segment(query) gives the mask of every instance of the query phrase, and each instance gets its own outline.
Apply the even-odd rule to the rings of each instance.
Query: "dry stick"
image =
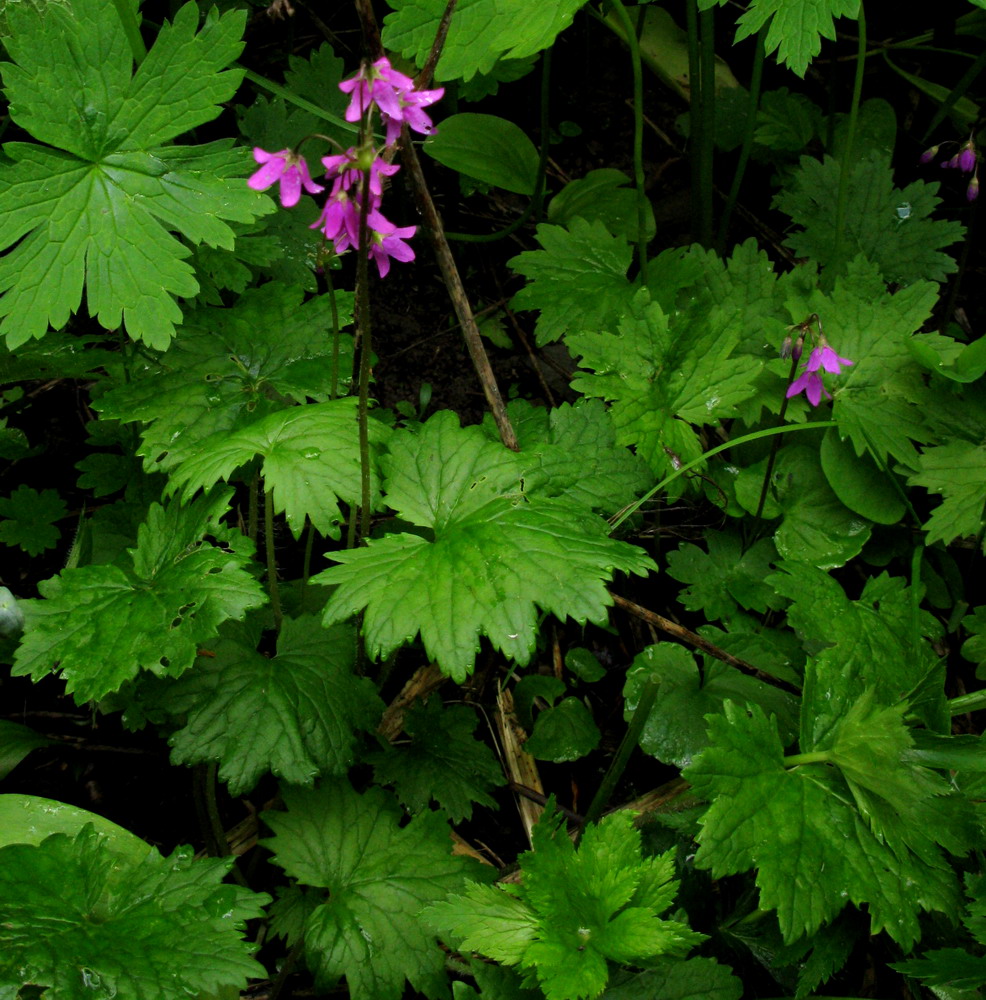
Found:
[[[728,653],[692,631],[664,617],[610,591],[612,597],[617,605],[644,621],[671,635],[688,643],[745,673],[755,677],[795,695],[800,695],[801,691],[797,687],[763,672],[751,664]]]
[[[419,209],[430,237],[441,272],[462,330],[467,347],[503,444],[514,452],[519,450],[518,441],[509,419],[463,285],[444,233],[444,229],[424,178],[416,152],[411,143],[408,127],[404,125],[402,132],[402,159],[407,170]]]
[[[356,0],[355,4],[361,25],[366,49],[373,54],[374,61],[384,54],[379,28],[372,7],[372,0]]]
[[[415,78],[414,85],[415,90],[427,88],[430,83],[445,43],[453,13],[457,4],[457,0],[449,0],[437,29],[436,36],[424,66]]]

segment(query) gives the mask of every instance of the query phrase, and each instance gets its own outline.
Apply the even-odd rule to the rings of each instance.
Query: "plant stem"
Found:
[[[841,269],[850,180],[854,165],[853,156],[866,56],[866,26],[863,0],[860,0],[858,19],[858,44],[853,89],[844,145],[842,151],[836,210],[834,251],[833,249],[831,271],[836,272]]]
[[[764,42],[769,22],[765,22],[761,27],[755,39],[755,50],[751,76],[747,117],[743,141],[731,185],[720,222],[716,244],[720,257],[724,252],[730,224],[751,152],[756,128],[756,120],[759,107],[764,60]]]
[[[265,550],[268,581],[268,586],[276,629],[280,630],[282,619],[282,613],[277,576],[274,537],[273,506],[272,491],[265,488],[264,498]]]
[[[772,442],[755,516],[758,521],[762,515],[765,504],[771,478],[780,444],[780,438],[776,436]],[[785,394],[778,416],[778,424],[783,424],[790,398]],[[792,363],[788,378],[789,383],[793,381],[800,358],[792,356]]]
[[[660,686],[658,681],[651,679],[645,683],[627,729],[616,753],[585,815],[585,823],[582,830],[590,823],[598,821],[629,761],[630,756],[639,743],[640,735],[653,707]]]
[[[703,195],[701,188],[701,174],[699,160],[699,150],[701,146],[701,132],[704,125],[702,113],[702,83],[700,42],[697,0],[686,0],[686,21],[688,53],[689,111],[689,133],[688,140],[691,186],[691,223],[694,236],[698,240],[701,228],[699,203]]]
[[[782,433],[814,430],[838,426],[836,421],[818,421],[804,424],[790,425],[759,430],[724,443],[704,453],[696,459],[683,465],[664,478],[654,487],[632,504],[627,506],[610,520],[611,532],[618,527],[644,504],[678,477],[701,465],[708,459],[733,447],[766,437]]]
[[[371,511],[371,477],[368,435],[368,410],[369,384],[372,354],[370,309],[368,285],[368,240],[369,232],[367,222],[370,198],[370,174],[367,170],[363,175],[359,227],[359,243],[357,259],[356,295],[357,309],[357,329],[360,348],[360,357],[357,411],[361,472],[360,540],[362,545],[369,534]]]
[[[338,379],[339,373],[340,335],[338,308],[333,284],[330,271],[326,267],[325,275],[332,320],[333,345],[330,390],[330,399],[335,400],[338,395]]]
[[[700,37],[701,111],[703,124],[697,149],[699,186],[699,221],[698,240],[705,247],[711,247],[713,239],[713,213],[714,195],[713,172],[715,129],[715,56],[714,7],[700,11],[698,21]]]
[[[259,521],[258,508],[259,473],[255,472],[251,478],[248,502],[247,529],[248,536],[255,546],[258,540],[258,525]]]
[[[824,763],[830,761],[830,754],[826,751],[815,751],[787,756],[783,758],[784,768],[791,768],[807,764],[818,763]]]
[[[969,693],[950,699],[947,703],[949,714],[955,716],[986,708],[986,690],[982,690],[977,692]]]
[[[609,0],[610,6],[622,26],[630,52],[633,77],[633,114],[634,118],[633,151],[634,179],[636,194],[638,241],[638,262],[641,284],[647,285],[647,243],[646,226],[648,202],[645,186],[643,159],[643,84],[641,54],[636,30],[621,0]]]
[[[303,566],[302,579],[300,591],[300,602],[303,607],[306,590],[310,576],[312,551],[315,531],[314,526],[309,518],[307,526],[303,560]]]

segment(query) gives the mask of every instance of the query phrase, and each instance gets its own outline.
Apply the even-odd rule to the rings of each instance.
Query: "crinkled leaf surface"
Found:
[[[400,1000],[407,979],[413,988],[431,997],[443,996],[447,990],[443,951],[416,915],[424,906],[460,889],[473,864],[452,854],[448,824],[440,813],[424,811],[401,827],[402,812],[391,795],[378,787],[359,795],[345,778],[324,781],[312,792],[289,786],[282,788],[287,812],[265,812],[264,819],[277,835],[265,843],[274,853],[274,861],[301,883],[329,889],[329,899],[312,910],[305,924],[305,954],[321,988],[329,988],[344,974],[353,1000]]]
[[[59,673],[78,703],[100,699],[146,669],[160,676],[178,676],[193,664],[199,645],[214,637],[219,624],[229,619],[238,619],[267,600],[262,587],[247,570],[254,547],[247,538],[219,523],[228,508],[229,491],[218,491],[184,507],[173,501],[165,507],[153,504],[138,534],[138,544],[120,564],[92,565],[67,570],[38,585],[44,599],[21,601],[26,627],[15,656],[14,675],[30,675],[36,680],[52,672]]]
[[[601,400],[581,399],[573,405],[564,403],[549,410],[520,399],[508,403],[508,414],[517,435],[522,455],[528,462],[523,474],[525,492],[561,497],[602,513],[613,513],[652,485],[653,478],[645,463],[625,447],[617,444],[615,430],[609,412]],[[484,425],[491,439],[498,439],[495,427],[490,417]]]
[[[0,499],[0,544],[19,547],[32,557],[58,544],[61,532],[55,523],[66,515],[67,509],[64,502],[55,490],[46,489],[40,492],[22,484],[10,495]]]
[[[276,655],[270,658],[235,640],[224,639],[209,648],[214,657],[199,657],[193,669],[165,688],[158,699],[173,716],[185,716],[185,724],[170,737],[173,762],[187,764],[220,760],[219,777],[228,783],[230,794],[236,797],[250,790],[266,770],[292,784],[308,786],[321,774],[340,775],[354,762],[357,733],[374,729],[385,707],[370,679],[354,676],[355,636],[352,628],[343,624],[324,630],[315,616],[307,615],[297,619],[285,618],[278,637]]]
[[[352,368],[352,336],[340,334],[338,359],[334,358],[331,305],[326,295],[306,300],[300,288],[271,281],[259,288],[246,290],[229,308],[200,307],[189,314],[171,348],[160,357],[160,366],[138,374],[129,384],[119,384],[95,403],[104,417],[143,422],[140,449],[148,471],[169,471],[181,462],[211,450],[235,431],[249,427],[293,402],[302,403],[308,397],[322,403],[343,392]],[[343,328],[351,321],[352,293],[336,292],[339,323]]]
[[[743,708],[730,701],[723,716],[709,717],[710,745],[684,773],[697,793],[712,803],[703,818],[696,864],[711,869],[714,878],[755,868],[761,908],[776,910],[781,932],[788,943],[816,931],[850,903],[869,908],[872,934],[884,929],[906,950],[920,937],[919,913],[930,909],[951,915],[960,902],[954,873],[931,841],[937,837],[950,850],[962,853],[969,847],[969,822],[961,832],[954,828],[955,811],[947,808],[948,784],[933,772],[904,763],[898,751],[910,741],[899,714],[879,757],[867,761],[859,743],[874,740],[868,725],[880,717],[881,709],[872,704],[837,725],[824,745],[802,742],[802,750],[828,749],[828,761],[786,768],[776,726],[756,704]],[[853,797],[862,783],[888,812],[899,810],[896,827],[903,832],[889,844],[881,838],[886,828],[874,820],[870,802]],[[846,748],[864,777],[831,764]],[[916,791],[901,797],[896,793],[916,776],[920,782]],[[812,729],[811,720],[802,718],[802,729]],[[884,794],[880,783],[891,781]]]
[[[668,553],[668,572],[674,579],[689,585],[679,593],[679,599],[685,608],[692,611],[704,610],[707,620],[726,618],[739,607],[761,612],[780,609],[784,602],[763,580],[777,554],[772,539],[761,539],[744,550],[742,540],[736,532],[710,532],[706,537],[708,552],[690,543],[683,543],[675,550]]]
[[[547,4],[537,0],[462,0],[455,10],[444,47],[435,71],[436,80],[470,79],[477,73],[491,73],[499,58],[522,59],[550,46],[559,32],[571,24],[574,15],[587,0],[561,0]],[[444,0],[391,0],[392,11],[384,20],[383,43],[423,66],[433,43],[446,4]]]
[[[742,980],[733,975],[729,967],[709,958],[668,959],[659,961],[645,971],[632,973],[617,973],[604,994],[604,1000],[652,1000],[655,996],[665,1000],[739,1000],[743,992]]]
[[[471,885],[464,895],[455,895],[426,909],[423,918],[467,949],[478,951],[507,964],[532,969],[548,1000],[572,1000],[595,997],[606,987],[609,973],[607,961],[638,964],[661,955],[682,955],[703,938],[682,924],[658,916],[671,905],[677,889],[672,852],[656,857],[642,858],[640,835],[629,812],[618,812],[605,817],[598,825],[587,827],[578,849],[573,845],[558,815],[549,807],[533,830],[533,851],[521,854],[522,883],[511,889],[513,896],[496,887]]]
[[[192,860],[192,850],[182,847],[167,859],[150,847],[140,861],[127,860],[110,849],[105,839],[88,824],[75,838],[56,833],[38,845],[15,844],[0,849],[0,986],[31,984],[48,987],[45,996],[57,1000],[90,1000],[94,997],[127,997],[136,1000],[172,1000],[179,994],[197,995],[229,986],[244,989],[248,977],[264,977],[264,968],[251,957],[254,948],[242,939],[245,921],[260,917],[267,896],[221,882],[230,863],[219,859]]]
[[[182,488],[186,500],[198,490],[230,478],[237,468],[261,456],[264,489],[271,491],[275,511],[282,514],[297,539],[301,535],[307,516],[320,532],[333,538],[339,538],[342,515],[337,504],[340,499],[351,505],[359,503],[361,495],[361,472],[355,397],[349,397],[328,402],[280,410],[215,442],[210,449],[195,452],[171,473],[172,484]],[[370,441],[377,444],[387,433],[387,428],[377,421],[370,421]],[[376,492],[378,485],[375,470],[371,466],[372,490]]]
[[[411,738],[410,743],[396,746],[387,751],[371,755],[366,759],[373,765],[376,781],[381,784],[392,784],[402,803],[412,812],[420,812],[434,799],[455,824],[471,817],[474,803],[496,809],[496,803],[490,794],[491,787],[505,784],[503,772],[488,746],[472,736],[477,723],[475,710],[465,705],[443,706],[436,695],[426,703],[417,702],[407,713],[404,728]]]
[[[631,300],[615,334],[604,328],[569,333],[566,340],[571,351],[580,358],[580,367],[593,370],[574,379],[572,387],[588,396],[609,400],[619,444],[633,445],[659,477],[699,457],[704,447],[691,424],[715,423],[719,419],[736,414],[736,406],[757,392],[753,382],[763,363],[751,356],[732,357],[744,331],[732,309],[719,307],[669,314],[643,289]],[[682,489],[679,481],[672,488]]]
[[[543,249],[523,252],[507,263],[529,281],[512,299],[513,309],[540,310],[535,331],[537,345],[542,346],[555,340],[567,332],[585,329],[612,329],[633,295],[634,286],[625,277],[634,252],[624,236],[612,236],[601,221],[589,222],[577,216],[568,228],[544,224],[537,226],[537,239]]]
[[[804,156],[790,186],[777,195],[774,204],[789,216],[797,228],[787,240],[797,256],[842,269],[847,261],[860,254],[877,265],[884,282],[906,285],[922,280],[941,281],[957,267],[954,260],[940,250],[960,240],[965,229],[957,222],[929,217],[941,200],[936,197],[939,183],[916,180],[902,190],[894,188],[892,171],[885,153],[873,152],[854,166],[847,186],[848,194],[843,240],[838,245],[831,215],[838,196],[841,163],[830,156],[821,161]],[[903,219],[897,212],[898,206],[910,205],[910,213]]]
[[[325,609],[324,624],[332,624],[365,609],[363,631],[369,654],[384,657],[420,632],[426,650],[445,673],[460,681],[471,671],[481,635],[486,635],[496,649],[526,665],[533,653],[538,609],[578,621],[605,622],[611,600],[604,585],[615,570],[643,575],[655,566],[642,549],[609,538],[606,522],[578,506],[523,493],[524,458],[487,439],[480,427],[460,428],[455,414],[445,410],[431,417],[418,431],[399,431],[390,438],[390,453],[381,460],[387,504],[403,519],[427,529],[428,537],[404,532],[369,540],[365,548],[332,553],[339,564],[314,577],[316,582],[337,587]]]
[[[167,346],[182,315],[174,297],[195,295],[199,288],[187,259],[191,251],[172,234],[179,231],[187,241],[231,248],[235,238],[227,221],[248,222],[272,209],[271,201],[249,190],[242,181],[244,158],[225,141],[197,147],[170,145],[178,135],[216,117],[239,84],[243,71],[223,70],[240,52],[245,13],[208,14],[200,30],[198,5],[189,2],[161,30],[151,51],[134,73],[129,46],[116,7],[101,0],[78,0],[72,4],[14,5],[7,13],[10,29],[7,50],[13,61],[1,67],[12,119],[42,144],[7,143],[3,150],[11,162],[0,175],[0,248],[14,247],[0,262],[0,329],[12,348],[64,325],[80,305],[84,286],[89,312],[108,330],[125,324],[131,336],[159,349]]]
[[[770,23],[764,43],[766,53],[777,51],[779,59],[798,75],[803,77],[811,59],[820,52],[822,38],[835,39],[834,17],[858,17],[859,0],[755,0],[738,20],[737,41],[757,32],[769,21]],[[723,5],[727,0],[699,0],[699,8],[706,9],[718,4]]]
[[[681,646],[669,643],[647,646],[635,659],[627,673],[624,689],[624,716],[629,721],[637,707],[645,685],[650,682],[658,683],[657,698],[640,735],[639,746],[647,753],[663,762],[685,768],[708,743],[703,720],[712,714],[722,714],[724,702],[755,703],[778,719],[784,745],[792,742],[798,732],[798,702],[792,695],[718,661],[711,661],[701,675],[692,654]]]
[[[954,440],[939,446],[925,449],[918,460],[919,471],[908,480],[909,484],[923,486],[933,493],[941,494],[942,502],[933,512],[926,525],[926,544],[930,545],[937,541],[949,543],[960,537],[979,535],[983,525],[986,496],[986,446],[962,440]]]

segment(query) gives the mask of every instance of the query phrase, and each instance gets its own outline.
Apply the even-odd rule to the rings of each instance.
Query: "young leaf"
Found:
[[[487,635],[494,647],[524,666],[534,650],[538,608],[562,618],[604,623],[611,600],[604,585],[615,569],[643,576],[655,565],[639,548],[608,538],[607,522],[573,505],[528,495],[522,489],[523,458],[486,439],[480,427],[459,428],[457,416],[444,410],[430,418],[418,431],[399,431],[390,440],[390,453],[382,459],[387,502],[404,520],[428,529],[427,535],[402,533],[369,540],[366,548],[334,552],[331,556],[339,563],[313,578],[317,583],[337,586],[325,609],[324,625],[332,624],[365,609],[363,631],[370,656],[386,656],[420,632],[427,652],[446,674],[461,682],[472,669],[481,634]]]
[[[629,812],[618,812],[587,828],[578,849],[574,846],[555,811],[547,809],[533,831],[533,850],[520,856],[523,881],[509,893],[495,887],[471,885],[466,892],[426,908],[421,918],[468,949],[481,952],[506,964],[532,970],[548,1000],[573,1000],[597,997],[606,986],[609,973],[607,960],[623,963],[644,964],[662,955],[681,955],[704,938],[683,924],[659,918],[672,902],[675,894],[673,851],[658,857],[642,858],[640,835]]]
[[[454,824],[471,817],[474,803],[495,809],[496,803],[490,794],[491,787],[505,784],[503,772],[487,745],[472,737],[477,721],[475,711],[467,706],[444,706],[436,695],[426,703],[417,702],[406,715],[404,729],[411,737],[411,743],[367,756],[378,784],[392,784],[400,800],[412,812],[421,812],[433,799],[447,813]]]
[[[80,305],[84,284],[89,312],[108,330],[125,323],[129,334],[156,348],[166,347],[182,314],[173,297],[194,296],[199,289],[188,262],[189,249],[172,234],[177,231],[189,242],[231,247],[235,236],[227,221],[248,222],[272,209],[271,202],[249,191],[241,179],[244,158],[225,141],[197,147],[171,145],[176,136],[214,118],[236,89],[244,71],[222,71],[240,53],[244,13],[209,14],[198,33],[198,5],[187,3],[159,33],[155,44],[133,76],[131,51],[115,5],[96,0],[79,0],[71,5],[16,5],[6,12],[10,30],[8,52],[14,61],[1,67],[12,119],[44,145],[9,143],[3,149],[12,162],[0,178],[0,248],[15,247],[0,261],[0,330],[11,349],[64,325]]]
[[[333,342],[331,304],[327,295],[305,300],[300,288],[270,281],[260,288],[248,290],[229,308],[200,307],[188,315],[178,337],[160,359],[160,370],[149,369],[128,384],[119,384],[95,403],[102,415],[127,422],[143,421],[139,451],[149,471],[169,471],[184,460],[210,451],[234,430],[251,426],[287,405],[286,400],[302,403],[309,397],[321,403],[344,393],[352,366],[352,336],[341,333],[337,358]],[[344,328],[351,321],[352,293],[336,292],[339,325]]]
[[[39,492],[25,485],[21,485],[10,496],[0,499],[0,544],[20,547],[29,555],[34,556],[57,545],[61,532],[55,522],[66,516],[67,508],[57,492],[49,489]]]
[[[175,682],[163,684],[156,700],[174,716],[185,716],[185,724],[170,737],[173,761],[184,765],[220,760],[219,777],[228,783],[230,794],[237,797],[249,791],[266,770],[291,783],[309,787],[319,774],[342,775],[353,762],[358,730],[371,731],[378,723],[384,707],[370,679],[354,676],[355,635],[348,625],[325,630],[313,615],[295,619],[285,619],[278,638],[276,655],[269,658],[236,641],[223,639],[209,648],[215,657],[198,657],[194,667]]]
[[[535,309],[541,311],[534,331],[538,347],[556,340],[567,332],[585,329],[611,329],[624,310],[633,292],[633,286],[625,277],[634,252],[623,236],[612,236],[601,221],[589,222],[581,218],[574,218],[569,228],[544,224],[537,226],[537,238],[543,249],[523,252],[507,262],[510,267],[528,279],[528,284],[515,295],[510,305],[516,310]]]
[[[253,949],[242,937],[245,921],[260,917],[268,896],[221,882],[231,862],[220,859],[193,861],[191,849],[181,848],[166,859],[149,847],[140,861],[132,861],[110,849],[104,837],[88,824],[75,838],[56,833],[38,845],[16,844],[0,848],[0,894],[3,919],[0,923],[0,985],[17,987],[30,984],[49,988],[47,995],[75,1000],[97,997],[132,997],[138,1000],[173,1000],[177,992],[198,995],[229,986],[244,988],[249,977],[264,977],[264,968],[251,957]]]
[[[345,778],[325,781],[313,791],[282,786],[287,812],[265,812],[264,819],[276,834],[265,843],[274,853],[274,861],[302,884],[329,889],[329,899],[315,907],[306,920],[304,936],[306,957],[320,989],[328,989],[344,974],[353,1000],[400,1000],[405,982],[430,997],[442,996],[446,988],[443,952],[416,916],[421,908],[460,888],[471,864],[452,854],[447,823],[440,813],[424,811],[401,827],[402,812],[388,792],[373,787],[360,796]]]
[[[470,79],[477,73],[490,73],[501,57],[512,60],[523,59],[552,45],[558,33],[568,26],[586,0],[562,0],[549,4],[536,0],[463,0],[452,19],[445,44],[435,72],[436,80]],[[383,44],[423,66],[432,45],[446,5],[445,0],[391,0],[392,12],[384,19]]]
[[[764,44],[765,53],[769,54],[777,50],[779,59],[799,76],[803,77],[811,59],[821,51],[820,38],[835,39],[834,18],[844,16],[854,18],[858,16],[859,0],[755,0],[738,20],[736,42],[756,33],[765,23],[770,22]],[[723,5],[727,0],[699,0],[699,9],[708,9],[716,4]]]
[[[548,204],[547,219],[552,224],[569,228],[578,216],[589,222],[601,221],[612,235],[634,242],[638,240],[637,199],[631,180],[623,171],[607,168],[589,171],[584,177],[569,182]],[[656,226],[649,198],[645,206],[645,236],[648,241],[655,235]]]
[[[797,228],[787,241],[797,256],[842,269],[846,262],[860,254],[877,265],[884,282],[908,286],[923,279],[940,282],[957,268],[954,259],[939,251],[963,238],[964,228],[957,222],[929,217],[940,201],[936,196],[940,184],[917,179],[902,190],[894,188],[888,156],[875,150],[852,167],[847,187],[849,195],[845,218],[845,229],[836,260],[837,242],[831,215],[838,196],[842,164],[830,156],[821,161],[804,156],[791,184],[775,198],[775,205],[790,217]],[[902,219],[896,209],[906,203],[911,207],[908,215]]]
[[[242,618],[249,609],[262,605],[267,597],[247,568],[254,548],[248,539],[218,523],[228,508],[229,491],[217,491],[183,508],[174,500],[166,507],[154,504],[139,531],[137,546],[121,564],[93,565],[68,570],[38,585],[44,600],[21,601],[26,621],[24,634],[15,656],[13,673],[38,679],[52,672],[59,673],[78,703],[100,699],[146,669],[160,676],[178,676],[193,664],[199,645],[213,638],[222,621]],[[217,544],[204,540],[208,534]]]
[[[361,471],[355,397],[277,411],[263,419],[230,434],[207,450],[195,452],[171,473],[172,484],[183,489],[183,497],[188,500],[199,488],[208,488],[221,480],[228,480],[239,467],[259,456],[263,457],[262,472],[265,489],[271,491],[275,512],[282,513],[296,538],[300,537],[307,516],[318,531],[333,538],[339,538],[342,517],[337,500],[353,505],[361,501]],[[375,445],[384,438],[388,429],[379,421],[370,421],[370,440]],[[376,475],[370,489],[377,490]]]
[[[567,697],[556,705],[539,712],[529,739],[524,743],[524,750],[537,759],[561,762],[577,760],[587,755],[599,745],[601,734],[584,702],[577,697]]]

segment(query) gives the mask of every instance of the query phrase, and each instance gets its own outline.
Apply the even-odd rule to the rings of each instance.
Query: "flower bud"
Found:
[[[939,152],[939,145],[936,144],[923,152],[919,158],[919,162],[923,164],[931,162]]]
[[[978,174],[972,178],[969,184],[966,193],[967,200],[971,203],[977,199],[979,192],[979,185]]]

